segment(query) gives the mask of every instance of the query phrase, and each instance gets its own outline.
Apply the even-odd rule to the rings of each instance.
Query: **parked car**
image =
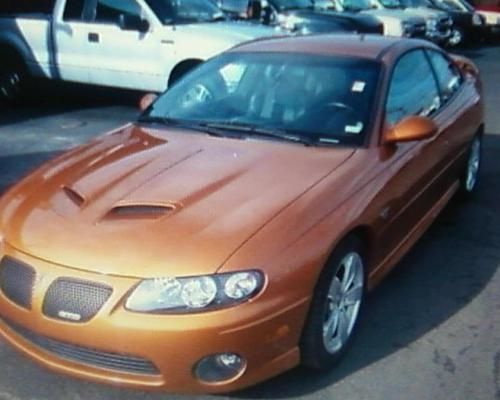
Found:
[[[409,6],[403,3],[402,0],[371,0],[372,7],[376,9],[403,10],[407,13],[414,16],[419,16],[425,19],[426,23],[426,38],[440,45],[445,45],[449,42],[452,32],[453,20],[448,13],[428,7],[417,7]]]
[[[429,7],[445,11],[450,14],[453,21],[452,33],[449,40],[449,45],[453,47],[469,42],[482,40],[485,33],[485,18],[475,11],[473,7],[464,0],[402,0],[405,5],[416,7]]]
[[[239,0],[224,0],[220,2],[220,7],[236,16],[242,16],[246,14],[247,10],[247,5],[251,7],[249,19],[263,23],[267,25],[280,25],[284,31],[300,34],[337,32],[367,33],[383,34],[383,25],[374,17],[352,13],[341,13],[321,7],[320,3],[309,0],[260,0],[243,2]]]
[[[421,38],[426,38],[426,21],[422,16],[410,15],[402,10],[390,9],[375,9],[370,0],[333,0],[334,8],[339,11],[346,12],[360,13],[365,15],[369,15],[376,18],[383,24],[384,30],[384,35],[400,37]]]
[[[160,389],[178,392],[228,392],[252,385],[302,363],[310,368],[329,369],[347,349],[356,326],[366,291],[375,287],[424,232],[455,193],[472,196],[478,183],[484,125],[482,92],[477,68],[465,58],[454,59],[430,42],[369,35],[322,35],[254,40],[210,60],[181,79],[149,106],[138,120],[56,158],[11,188],[0,202],[0,336],[28,357],[55,371],[91,380],[145,389]]]
[[[500,0],[495,4],[491,4],[487,5],[481,4],[477,5],[475,8],[478,13],[483,16],[485,22],[487,33],[491,35],[498,35],[500,32]]]
[[[24,79],[31,76],[132,89],[160,92],[186,72],[203,61],[238,43],[258,37],[276,34],[274,29],[243,22],[227,21],[223,13],[214,3],[204,0],[87,0],[19,1],[4,1],[0,7],[0,94],[8,99],[16,96]]]

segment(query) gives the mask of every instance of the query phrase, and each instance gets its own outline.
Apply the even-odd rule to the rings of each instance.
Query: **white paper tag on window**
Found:
[[[346,125],[345,128],[345,133],[355,134],[359,134],[363,130],[363,126],[364,127],[362,122],[358,122],[357,124],[353,125]]]
[[[366,84],[365,82],[361,81],[355,81],[353,84],[352,88],[352,92],[362,93],[364,91]]]

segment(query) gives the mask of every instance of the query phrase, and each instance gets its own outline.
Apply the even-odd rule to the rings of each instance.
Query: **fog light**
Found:
[[[233,353],[220,353],[204,358],[197,363],[194,370],[194,374],[199,380],[208,383],[219,383],[233,379],[242,374],[246,366],[246,363],[244,359],[238,355]]]

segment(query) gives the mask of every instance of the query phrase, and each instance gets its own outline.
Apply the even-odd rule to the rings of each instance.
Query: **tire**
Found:
[[[467,160],[460,178],[460,187],[459,194],[462,199],[467,199],[471,198],[476,194],[479,183],[480,173],[482,161],[482,135],[478,134],[474,136],[469,148]]]
[[[200,61],[194,61],[190,62],[187,62],[176,67],[171,74],[168,80],[168,83],[167,88],[174,84],[176,82],[181,78],[187,73],[197,66],[203,62]]]
[[[356,328],[365,295],[365,272],[362,241],[355,236],[349,236],[335,249],[321,274],[317,283],[301,340],[301,354],[302,364],[306,367],[323,370],[329,369],[335,365],[347,350],[351,341]],[[346,275],[346,270],[351,272]]]
[[[10,106],[14,106],[19,104],[22,102],[24,93],[26,88],[29,75],[24,63],[20,57],[11,51],[7,51],[5,52],[1,52],[0,57],[2,59],[2,63],[0,63],[0,104]]]

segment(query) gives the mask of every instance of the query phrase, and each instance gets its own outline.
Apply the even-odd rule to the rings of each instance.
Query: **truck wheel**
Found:
[[[1,104],[10,106],[19,104],[22,98],[22,95],[29,75],[24,64],[17,55],[8,52],[1,54],[0,58],[4,60],[0,65],[0,102]]]

